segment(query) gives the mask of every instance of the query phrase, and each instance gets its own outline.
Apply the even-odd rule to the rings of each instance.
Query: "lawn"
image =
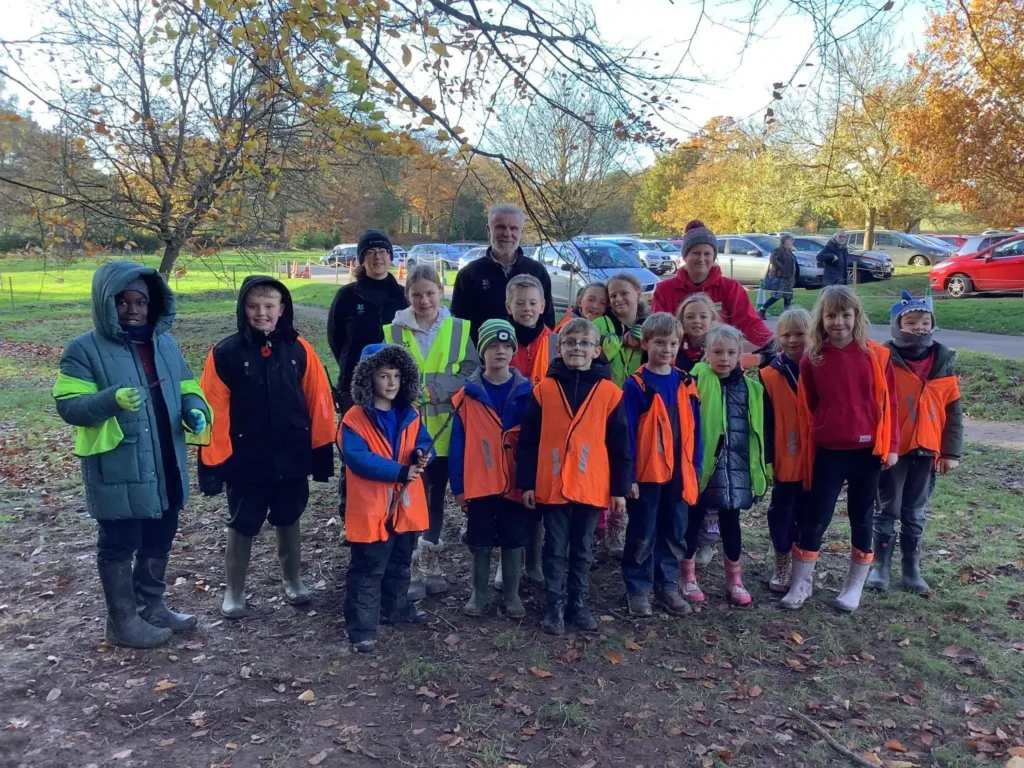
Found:
[[[341,606],[349,551],[338,543],[335,485],[315,485],[304,523],[304,571],[315,600],[300,611],[281,600],[272,534],[256,540],[248,583],[250,615],[240,622],[225,622],[216,610],[222,595],[224,498],[194,495],[183,518],[169,571],[170,601],[200,617],[200,629],[150,653],[113,648],[102,642],[102,600],[95,577],[94,525],[85,514],[77,463],[69,452],[70,430],[57,420],[48,392],[61,343],[91,323],[80,310],[0,324],[0,723],[0,754],[17,755],[17,765],[240,765],[571,766],[839,766],[845,760],[794,716],[800,712],[872,764],[961,766],[987,758],[1003,765],[1010,750],[1024,747],[1020,694],[1024,687],[1024,560],[1024,496],[1020,454],[971,445],[957,474],[938,479],[926,541],[926,576],[936,590],[929,600],[901,593],[868,596],[855,616],[840,615],[830,606],[844,575],[848,542],[844,515],[838,514],[823,551],[815,598],[798,614],[783,613],[763,585],[771,570],[763,503],[744,516],[746,583],[756,601],[748,611],[725,606],[720,554],[701,578],[711,602],[688,620],[631,620],[624,611],[618,565],[605,557],[595,566],[593,603],[601,618],[600,632],[555,639],[538,632],[541,591],[523,586],[529,617],[518,623],[496,616],[471,620],[459,612],[467,596],[470,559],[457,537],[461,515],[449,509],[443,562],[453,584],[449,597],[427,601],[428,624],[396,631],[384,627],[376,657],[353,656],[346,646]],[[196,371],[211,342],[234,329],[232,294],[225,289],[183,298],[175,335]],[[300,329],[323,349],[322,323],[299,320]]]

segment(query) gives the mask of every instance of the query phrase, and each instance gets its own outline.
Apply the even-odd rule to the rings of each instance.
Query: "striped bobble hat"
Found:
[[[518,348],[514,327],[507,321],[502,319],[490,319],[481,324],[478,333],[478,352],[481,356],[488,345],[498,342],[504,342],[511,345],[514,353]]]

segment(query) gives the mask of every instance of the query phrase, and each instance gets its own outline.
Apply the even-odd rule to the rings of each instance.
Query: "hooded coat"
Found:
[[[206,494],[218,494],[223,483],[274,483],[310,476],[324,482],[333,475],[333,446],[335,431],[335,410],[325,369],[313,348],[294,328],[292,299],[286,286],[272,277],[248,276],[242,283],[237,304],[237,332],[218,343],[210,352],[204,366],[202,382],[215,414],[211,444],[200,449],[199,464],[200,486]],[[282,294],[283,312],[274,331],[266,334],[250,327],[245,315],[245,300],[250,290],[261,285],[270,286]]]
[[[818,264],[823,267],[823,285],[846,285],[848,281],[848,270],[850,262],[850,255],[847,245],[839,245],[835,238],[831,238],[818,254],[816,259]]]
[[[156,270],[128,261],[114,261],[97,269],[92,278],[92,315],[95,328],[73,339],[64,349],[54,393],[57,411],[64,421],[85,430],[106,430],[110,439],[94,441],[92,449],[84,449],[81,438],[76,444],[76,453],[80,455],[88,512],[96,520],[159,519],[172,504],[184,506],[189,494],[184,417],[192,408],[201,410],[209,422],[213,417],[178,347],[169,333],[176,313],[173,292]],[[145,281],[149,290],[149,319],[158,397],[152,390],[137,347],[118,324],[115,296],[137,278]],[[121,409],[114,398],[118,388],[138,388],[143,394],[142,406],[134,412]],[[165,447],[174,456],[164,456]]]

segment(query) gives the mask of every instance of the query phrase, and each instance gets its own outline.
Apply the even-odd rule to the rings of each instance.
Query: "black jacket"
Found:
[[[750,457],[748,411],[748,390],[742,369],[737,368],[726,378],[721,380],[725,400],[726,430],[713,455],[705,455],[705,461],[715,461],[715,467],[706,487],[699,499],[700,506],[711,509],[748,509],[753,506],[754,500],[750,470]],[[767,430],[763,428],[762,433],[766,443],[762,448],[765,454],[765,464],[771,463]]]
[[[624,496],[629,492],[631,484],[632,464],[628,427],[624,404],[621,400],[609,418],[606,427],[605,443],[609,459],[610,496]],[[541,408],[535,397],[531,397],[523,417],[516,455],[517,487],[522,490],[535,490],[542,416]],[[595,361],[589,370],[577,371],[568,369],[562,359],[558,357],[550,366],[546,376],[557,380],[574,415],[595,385],[602,379],[610,380],[610,371],[607,365]]]
[[[840,246],[835,240],[830,239],[816,257],[818,265],[823,267],[824,271],[823,278],[824,285],[845,285],[848,281],[847,269],[850,262],[850,254],[847,246]]]
[[[213,446],[201,449],[199,468],[200,488],[209,495],[219,493],[223,483],[273,483],[312,475],[315,480],[325,481],[333,475],[333,439],[314,449],[314,428],[303,380],[308,367],[314,366],[313,373],[320,376],[326,397],[328,386],[321,361],[299,336],[293,325],[293,307],[289,291],[281,282],[265,276],[249,276],[242,283],[237,306],[238,332],[219,342],[210,353],[205,364],[202,385],[214,411],[213,441],[230,440],[230,457],[219,465],[209,466],[203,462],[214,455]],[[250,289],[261,284],[270,285],[280,291],[284,300],[284,312],[274,331],[268,335],[252,330],[245,317],[244,300]],[[334,414],[328,399],[327,412],[315,409],[318,419],[330,422],[329,426],[317,425],[320,434],[334,432]],[[228,426],[229,432],[218,432],[218,421]]]
[[[488,319],[507,319],[506,300],[506,287],[509,280],[520,274],[532,275],[538,279],[543,287],[545,307],[541,320],[549,328],[553,328],[555,323],[555,313],[551,290],[550,275],[540,262],[525,256],[521,248],[517,249],[517,256],[507,277],[502,266],[492,258],[490,247],[487,254],[471,262],[457,273],[450,308],[452,315],[470,321],[472,341],[476,344],[479,326]]]
[[[397,312],[409,306],[402,287],[392,275],[388,274],[383,280],[377,281],[364,276],[340,288],[333,301],[328,316],[327,330],[328,342],[339,368],[337,387],[342,413],[351,405],[350,387],[353,373],[363,349],[368,345],[383,342],[383,327],[391,323]],[[379,283],[384,288],[383,292],[366,290],[374,283]]]

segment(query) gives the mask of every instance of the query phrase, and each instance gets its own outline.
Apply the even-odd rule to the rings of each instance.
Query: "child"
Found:
[[[796,538],[796,512],[809,502],[803,487],[802,476],[804,446],[800,430],[800,410],[802,406],[798,394],[799,364],[804,355],[811,326],[811,316],[804,308],[794,307],[785,310],[778,320],[776,331],[781,350],[771,363],[758,372],[765,390],[765,415],[770,425],[766,430],[774,439],[773,465],[774,483],[767,515],[770,535],[775,554],[774,572],[768,583],[770,592],[787,593],[790,586],[791,550]]]
[[[566,621],[583,630],[593,631],[598,626],[587,605],[589,573],[593,560],[593,539],[600,510],[610,507],[620,517],[624,512],[631,470],[626,421],[621,392],[608,378],[608,367],[594,364],[601,352],[598,330],[585,318],[574,318],[559,331],[559,359],[553,362],[546,377],[535,389],[524,415],[516,456],[517,485],[523,492],[523,504],[529,509],[539,508],[544,518],[543,568],[548,606],[540,629],[549,634],[564,635]],[[566,562],[570,570],[566,586]]]
[[[169,332],[175,315],[174,295],[157,271],[131,262],[115,261],[96,269],[92,283],[92,312],[95,328],[69,341],[61,356],[60,371],[52,391],[60,418],[77,427],[74,453],[81,458],[88,513],[98,522],[97,567],[107,607],[105,638],[112,644],[134,648],[154,648],[167,642],[172,634],[195,628],[197,617],[172,611],[164,603],[165,575],[180,512],[190,496],[186,444],[196,438],[207,439],[212,412]]]
[[[694,365],[703,358],[707,333],[719,320],[718,310],[707,294],[699,292],[689,295],[679,306],[676,315],[682,325],[683,336],[676,362],[677,367],[687,372],[691,371]]]
[[[297,606],[310,601],[312,592],[301,581],[301,517],[309,500],[309,476],[326,483],[333,474],[334,404],[324,366],[310,344],[294,329],[292,299],[284,284],[268,276],[249,276],[243,281],[237,304],[238,332],[219,342],[210,352],[204,365],[202,384],[216,415],[210,444],[201,448],[198,461],[200,487],[206,495],[218,495],[225,486],[229,515],[225,560],[226,586],[220,613],[228,618],[239,619],[246,613],[245,583],[253,539],[267,520],[275,527],[283,589],[288,602]]]
[[[627,499],[628,521],[622,567],[630,616],[649,617],[653,614],[650,599],[652,586],[655,599],[671,614],[681,616],[691,613],[691,608],[679,592],[680,557],[685,548],[688,509],[698,498],[701,455],[699,402],[693,378],[673,367],[683,333],[680,322],[669,313],[654,313],[642,325],[642,344],[649,361],[626,382],[623,391],[634,471],[631,491]]]
[[[568,310],[566,314],[556,325],[554,331],[558,332],[564,324],[576,317],[583,317],[593,322],[606,313],[608,305],[608,294],[606,284],[600,281],[595,281],[585,285],[578,290],[576,298],[576,305]]]
[[[543,324],[542,319],[545,307],[543,288],[536,277],[523,274],[510,279],[506,289],[506,308],[516,333],[517,349],[510,365],[527,378],[535,387],[545,376],[549,366],[556,356],[556,344],[553,332]]]
[[[888,589],[896,520],[900,520],[900,541],[902,552],[902,584],[910,593],[927,594],[931,589],[921,575],[920,560],[927,505],[934,486],[936,471],[946,474],[958,466],[962,450],[963,428],[962,404],[955,371],[956,353],[933,340],[935,321],[930,299],[916,300],[904,290],[901,301],[892,308],[890,324],[893,339],[887,343],[893,364],[896,383],[900,437],[897,464],[882,473],[880,481],[881,506],[874,517],[874,547],[876,555],[867,583],[868,588],[883,590]]]
[[[794,544],[791,588],[780,604],[789,610],[799,609],[812,594],[814,569],[824,534],[831,520],[844,480],[848,485],[847,504],[852,544],[848,573],[835,605],[845,612],[856,611],[873,556],[871,549],[871,521],[881,470],[896,464],[899,439],[895,378],[888,349],[868,340],[868,321],[858,296],[847,286],[829,286],[823,289],[814,307],[809,347],[800,364],[799,389],[806,408],[802,431],[805,449],[802,475],[811,495],[807,504],[797,510],[798,544]]]
[[[517,349],[515,331],[508,321],[492,319],[481,324],[478,335],[478,348],[484,364],[483,370],[474,373],[453,400],[455,407],[461,406],[453,422],[449,464],[452,493],[468,516],[467,541],[473,556],[473,581],[471,598],[464,608],[466,615],[481,616],[486,610],[491,549],[496,546],[500,548],[502,578],[501,585],[506,615],[520,618],[526,613],[518,594],[522,563],[522,548],[528,546],[534,529],[534,516],[522,507],[522,493],[516,489],[514,461],[521,420],[533,388],[530,382],[509,365]]]
[[[411,560],[420,533],[430,524],[423,478],[424,470],[433,454],[430,448],[431,438],[414,405],[420,394],[420,374],[411,353],[396,345],[374,344],[366,347],[353,373],[351,392],[353,406],[344,417],[337,437],[345,465],[348,498],[345,536],[351,547],[351,559],[346,579],[344,613],[349,641],[357,652],[370,653],[374,650],[378,624],[421,623],[427,616],[408,598]]]
[[[593,322],[600,335],[603,350],[609,362],[613,384],[621,388],[627,378],[637,371],[645,361],[644,352],[641,345],[641,327],[648,313],[647,303],[641,300],[642,285],[634,274],[624,272],[614,275],[607,283],[610,310]]]
[[[763,386],[745,374],[739,364],[744,338],[738,330],[729,325],[717,325],[708,332],[706,343],[706,361],[695,365],[693,370],[700,400],[702,443],[708,453],[702,464],[701,493],[697,504],[691,508],[686,534],[686,556],[680,567],[680,580],[684,598],[694,602],[703,603],[706,598],[696,582],[694,561],[702,520],[707,510],[716,508],[722,541],[728,600],[735,606],[748,606],[752,600],[741,579],[741,550],[740,511],[752,508],[756,499],[767,491],[768,466],[771,462],[771,443],[765,439]]]

